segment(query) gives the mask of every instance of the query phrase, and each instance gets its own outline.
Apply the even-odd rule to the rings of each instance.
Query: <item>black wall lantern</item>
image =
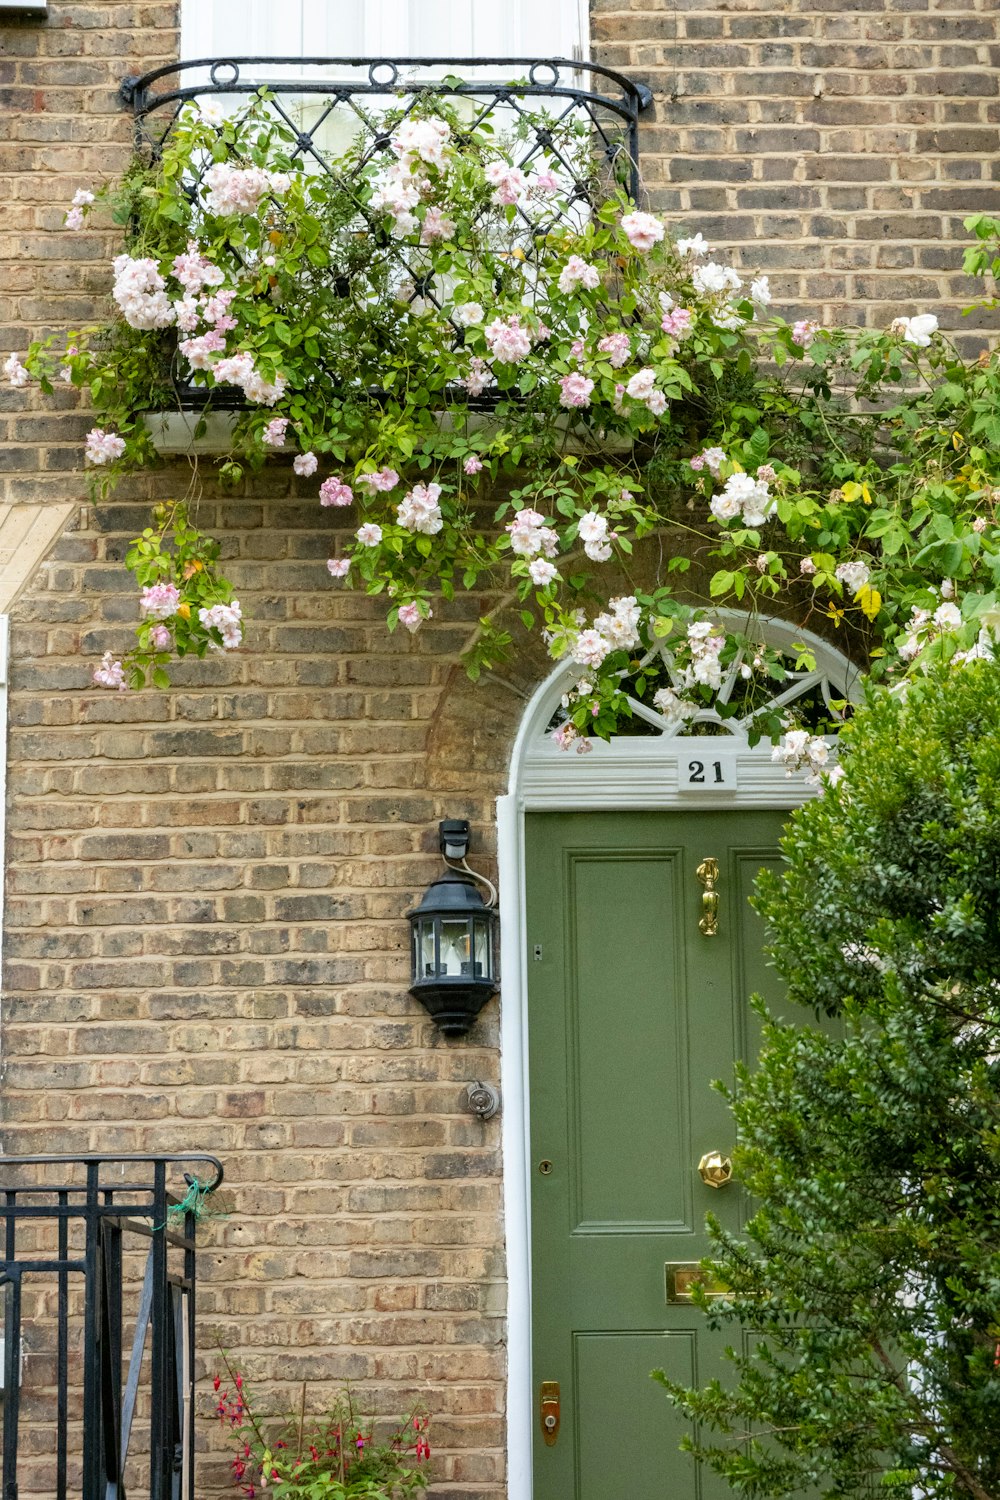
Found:
[[[446,1037],[466,1034],[484,1005],[498,989],[496,891],[489,881],[470,870],[466,862],[471,827],[466,820],[445,820],[440,825],[440,848],[449,869],[426,890],[418,906],[409,915],[412,938],[412,981],[410,993],[422,1003]],[[480,881],[490,891],[490,900],[485,902],[475,882]]]

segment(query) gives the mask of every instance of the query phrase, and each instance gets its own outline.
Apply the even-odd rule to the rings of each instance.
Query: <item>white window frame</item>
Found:
[[[269,49],[255,44],[250,33],[245,32],[238,38],[217,36],[214,24],[214,0],[181,0],[180,39],[180,59],[224,56],[228,53],[251,56],[266,53]],[[553,54],[579,61],[588,57],[590,42],[590,0],[545,0],[548,5],[558,5],[561,12],[561,29],[568,42]],[[385,37],[401,36],[397,14],[406,0],[365,0],[363,55],[385,56]],[[447,55],[456,51],[453,47],[428,44],[417,47],[410,45],[404,49],[411,55]],[[523,43],[506,55],[528,57],[532,55],[530,35],[526,35]],[[465,0],[468,5],[484,4],[487,0]],[[294,55],[295,48],[286,47],[283,55]],[[272,5],[279,6],[282,0],[269,0]]]

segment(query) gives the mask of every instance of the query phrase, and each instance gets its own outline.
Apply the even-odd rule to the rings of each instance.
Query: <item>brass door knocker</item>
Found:
[[[702,898],[702,915],[698,925],[701,933],[706,937],[718,935],[719,894],[716,887],[719,875],[719,867],[717,859],[710,857],[702,861],[697,868],[696,873],[697,877],[704,887]]]

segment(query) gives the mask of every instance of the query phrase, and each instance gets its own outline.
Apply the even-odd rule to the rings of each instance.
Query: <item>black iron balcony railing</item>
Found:
[[[431,59],[269,58],[194,59],[160,68],[121,84],[122,99],[135,113],[137,154],[152,166],[157,161],[186,105],[211,106],[228,128],[228,151],[236,155],[267,118],[283,133],[283,150],[293,165],[335,184],[353,205],[358,229],[367,232],[392,275],[393,301],[418,313],[422,304],[432,306],[449,321],[452,348],[461,349],[465,334],[446,314],[425,250],[385,233],[384,218],[369,205],[371,170],[392,160],[391,131],[413,111],[436,99],[452,105],[469,136],[485,123],[505,139],[505,156],[522,172],[554,173],[561,191],[531,212],[518,203],[505,251],[530,263],[553,231],[578,229],[609,190],[624,190],[635,200],[639,193],[639,117],[653,100],[648,88],[598,64],[565,60],[466,58]],[[327,311],[318,321],[336,329],[338,300],[370,300],[375,293],[346,256],[326,274]],[[246,403],[235,388],[217,387],[210,394],[192,382],[183,361],[174,360],[171,387],[181,406],[238,409]],[[336,354],[326,349],[316,363],[316,376],[337,390],[343,383]],[[207,154],[185,185],[192,204],[198,203],[201,180],[213,160]],[[497,396],[490,391],[464,400],[472,409],[491,409]],[[476,254],[474,246],[455,242],[459,253]]]
[[[330,128],[340,123],[368,129],[379,139],[378,116],[387,101],[411,109],[423,96],[470,101],[470,129],[505,108],[525,118],[525,100],[545,107],[547,123],[529,133],[516,165],[524,169],[554,146],[554,133],[568,121],[585,123],[594,147],[636,198],[638,191],[638,126],[640,113],[652,103],[652,91],[622,74],[589,61],[519,58],[426,58],[398,59],[237,57],[188,60],[123,80],[120,96],[136,117],[136,147],[155,155],[186,102],[208,99],[247,101],[266,88],[275,112],[298,137],[292,156],[312,161],[319,170],[329,170],[328,150],[321,142],[337,133]],[[304,100],[320,107],[303,113]],[[587,197],[585,185],[580,183],[579,196]]]
[[[46,1493],[58,1500],[121,1500],[144,1492],[153,1500],[194,1500],[194,1424],[196,1231],[201,1199],[220,1185],[224,1171],[216,1158],[200,1152],[176,1155],[13,1156],[0,1158],[0,1213],[4,1232],[0,1287],[4,1299],[2,1500],[18,1500],[20,1468],[31,1493]]]

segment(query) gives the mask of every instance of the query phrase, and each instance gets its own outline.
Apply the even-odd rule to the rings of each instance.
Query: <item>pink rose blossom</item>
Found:
[[[531,352],[531,339],[528,331],[521,327],[519,316],[514,314],[508,320],[496,319],[485,328],[485,339],[497,363],[511,364],[519,362]]]
[[[221,633],[223,649],[234,649],[240,645],[242,640],[242,620],[241,607],[238,600],[234,599],[229,604],[219,603],[207,608],[201,608],[198,612],[199,620],[206,629],[215,629]]]
[[[193,370],[211,370],[218,380],[219,367],[227,362],[221,361],[213,367],[212,355],[225,351],[225,340],[217,328],[207,331],[203,335],[179,341],[178,347]]]
[[[372,547],[376,546],[381,542],[383,534],[381,526],[376,523],[365,523],[356,531],[356,538],[362,545]]]
[[[332,558],[327,560],[327,567],[331,576],[338,579],[344,578],[348,573],[350,566],[350,559],[346,558]]]
[[[986,530],[988,524],[986,518],[980,516],[975,518],[972,523],[972,528],[976,533],[981,534]]]
[[[70,207],[65,216],[65,227],[74,230],[82,229],[85,220],[84,209],[95,202],[95,196],[91,191],[82,188],[75,191]]]
[[[656,373],[652,368],[644,367],[630,378],[626,386],[626,394],[634,399],[644,402],[648,400],[655,386]]]
[[[774,483],[777,479],[777,473],[771,464],[765,464],[758,467],[756,474],[757,481],[762,481],[769,484]]]
[[[444,523],[439,501],[441,487],[435,483],[425,485],[417,485],[407,493],[397,508],[397,516],[399,523],[411,532],[432,535],[441,531]]]
[[[455,236],[456,227],[455,222],[446,216],[440,207],[433,205],[427,208],[421,231],[421,244],[428,244],[451,239]]]
[[[664,314],[661,323],[662,330],[670,336],[680,340],[686,338],[692,330],[693,324],[693,314],[686,308],[676,308]]]
[[[485,178],[494,188],[494,202],[502,206],[514,206],[523,199],[528,186],[526,176],[521,170],[506,163],[497,161],[489,164],[485,170]]]
[[[484,360],[474,355],[470,361],[470,366],[467,375],[458,383],[463,385],[469,395],[474,397],[480,395],[490,382],[492,377],[488,366]]]
[[[706,467],[715,478],[719,476],[722,463],[726,461],[726,455],[723,449],[719,447],[708,447],[688,461],[692,470],[699,472]]]
[[[378,471],[357,476],[355,483],[369,486],[373,491],[384,492],[391,491],[399,482],[399,473],[390,467],[384,467]]]
[[[293,460],[293,470],[298,476],[308,477],[315,473],[318,467],[318,459],[312,451],[297,455]]]
[[[150,641],[154,649],[161,651],[169,649],[172,638],[170,632],[166,626],[162,624],[156,624],[150,632]]]
[[[214,324],[222,332],[236,326],[235,320],[227,316],[230,305],[236,296],[236,291],[229,289],[221,289],[205,299],[203,307],[203,315],[206,322]]]
[[[201,314],[201,308],[198,300],[190,295],[183,298],[174,300],[172,304],[174,311],[176,325],[180,331],[187,333],[193,333],[197,327]]]
[[[549,169],[536,174],[531,183],[533,189],[546,193],[552,193],[560,191],[561,186],[558,179],[552,170]]]
[[[197,242],[193,239],[188,241],[186,251],[175,257],[172,266],[172,273],[189,295],[197,294],[205,286],[219,286],[224,280],[224,272],[201,254]]]
[[[820,330],[820,326],[817,322],[810,320],[799,320],[794,323],[792,329],[792,336],[795,343],[804,349],[808,348],[812,342],[816,333]]]
[[[569,258],[558,279],[559,290],[565,294],[570,294],[581,286],[589,290],[594,290],[600,285],[601,275],[598,267],[587,263],[578,255],[573,255]]]
[[[108,651],[104,655],[100,666],[94,670],[93,677],[94,683],[104,687],[124,691],[128,691],[128,684],[125,679],[123,665],[121,661],[113,659],[112,653]]]
[[[88,461],[96,465],[103,465],[118,458],[124,453],[126,445],[124,440],[118,435],[96,428],[88,433],[86,439],[85,456]]]
[[[418,629],[425,618],[431,618],[432,612],[428,607],[426,615],[422,614],[419,605],[414,602],[400,605],[398,612],[398,619],[412,634]]]
[[[353,492],[351,487],[338,477],[332,476],[323,482],[319,491],[321,505],[325,507],[345,507],[351,505],[353,501]]]
[[[463,469],[466,475],[473,476],[481,471],[483,467],[483,462],[477,455],[473,454],[467,457],[463,464]]]
[[[598,351],[607,355],[613,368],[620,368],[627,362],[631,355],[631,341],[628,334],[624,332],[617,332],[601,339],[597,346]]]
[[[206,204],[210,212],[224,216],[247,215],[256,213],[263,198],[272,194],[280,196],[287,192],[292,184],[288,174],[268,171],[258,167],[238,168],[224,162],[213,165],[205,174],[203,184],[206,192]]]
[[[665,230],[662,221],[649,213],[638,211],[634,211],[622,217],[621,226],[633,247],[644,252],[649,251],[664,238]]]
[[[162,582],[144,588],[140,597],[140,613],[145,618],[149,617],[161,620],[168,618],[176,613],[180,600],[180,592],[173,582]]]
[[[8,379],[10,386],[14,388],[22,388],[27,385],[30,377],[28,371],[22,363],[16,353],[11,353],[3,364],[3,370]]]
[[[528,565],[529,576],[536,587],[545,587],[560,577],[554,564],[545,558],[535,558]]]
[[[286,430],[290,419],[283,417],[275,417],[266,426],[263,433],[263,441],[266,446],[273,447],[280,447],[284,445]]]
[[[590,405],[590,399],[594,386],[594,381],[578,373],[571,373],[562,377],[560,383],[561,387],[560,404],[566,408],[586,407]]]
[[[460,327],[468,327],[480,323],[484,316],[484,310],[481,304],[477,302],[468,302],[454,306],[453,319]]]

